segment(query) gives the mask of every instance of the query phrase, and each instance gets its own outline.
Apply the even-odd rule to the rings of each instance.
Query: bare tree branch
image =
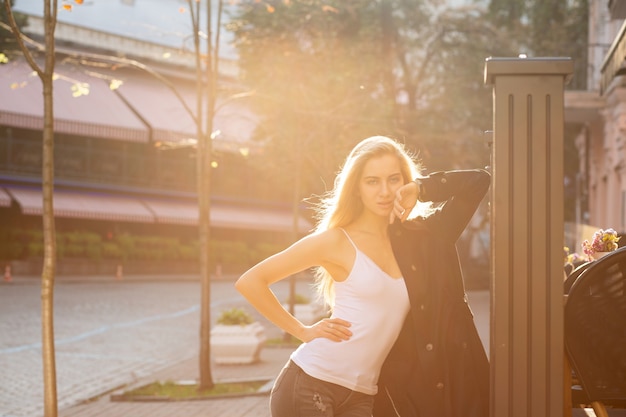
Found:
[[[148,66],[138,61],[131,59],[85,52],[77,52],[72,50],[56,47],[57,53],[76,59],[79,64],[84,65],[92,64],[90,60],[94,62],[102,62],[135,68],[145,72],[161,82],[174,94],[190,117],[197,123],[198,117],[187,104],[176,88],[173,83]],[[12,30],[30,66],[41,76],[43,72],[37,67],[33,57],[26,45],[30,45],[42,53],[46,50],[45,46],[29,37],[20,31],[17,27],[9,26],[0,21],[0,27],[10,30]],[[12,18],[14,24],[15,22],[11,15],[10,21]]]
[[[0,22],[0,27],[9,30],[13,33],[18,45],[29,65],[38,75],[40,78],[43,77],[43,71],[38,65],[35,61],[32,55],[28,49],[24,41],[23,36],[26,37],[20,31],[13,15],[9,1],[5,0],[4,3],[8,18],[9,25],[5,24],[4,22]],[[44,49],[43,45],[41,45],[42,52]]]

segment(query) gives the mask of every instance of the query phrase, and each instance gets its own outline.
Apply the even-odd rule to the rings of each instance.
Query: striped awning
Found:
[[[197,139],[198,135],[195,118],[196,104],[196,86],[195,81],[187,82],[181,80],[176,82],[175,91],[164,83],[152,77],[142,76],[135,71],[116,74],[125,82],[116,92],[124,101],[150,127],[153,142],[168,145],[174,145],[190,139]],[[229,98],[221,100],[218,96],[212,125],[215,136],[212,147],[219,151],[231,151],[239,152],[243,147],[253,153],[259,150],[260,144],[250,140],[259,118],[248,107],[245,100]]]
[[[291,232],[293,229],[293,216],[290,210],[285,210],[269,208],[224,206],[217,205],[211,207],[211,223],[224,228],[232,228],[254,230],[264,230],[284,232]],[[299,216],[297,224],[299,233],[306,233],[311,231],[312,225],[308,221]]]
[[[54,132],[82,136],[145,143],[149,142],[149,129],[141,120],[109,86],[108,81],[88,76],[71,65],[58,64],[55,70],[58,77],[54,82]],[[23,60],[17,59],[0,66],[0,125],[26,129],[41,130],[43,126],[43,98],[41,81]],[[75,94],[78,90],[82,94]]]
[[[221,202],[211,204],[210,220],[212,227],[263,231],[286,232],[292,231],[293,225],[293,216],[289,210],[271,207],[247,206],[239,206]],[[154,215],[158,223],[175,224],[197,225],[199,216],[197,202],[188,200],[142,199],[144,203]],[[300,216],[298,223],[299,233],[308,233],[312,227],[311,223]]]
[[[157,223],[173,224],[190,225],[194,226],[198,224],[198,218],[199,216],[197,203],[187,200],[179,200],[173,199],[169,200],[163,199],[144,199],[143,202],[153,214]]]
[[[176,146],[198,136],[194,113],[196,109],[196,82],[178,81],[173,88],[163,82],[136,70],[98,70],[99,76],[88,75],[86,70],[79,65],[60,63],[54,68],[58,77],[54,83],[54,132],[79,136],[145,143],[152,142],[166,146]],[[17,59],[0,66],[0,125],[35,130],[43,130],[43,106],[42,83],[23,59]],[[213,125],[215,136],[213,147],[218,151],[255,153],[260,150],[260,144],[250,140],[259,118],[249,109],[244,100],[218,99]],[[113,91],[109,85],[113,79],[122,84]]]
[[[75,218],[131,222],[152,223],[156,220],[154,216],[138,198],[127,196],[55,190],[53,198],[53,204],[55,217]],[[7,187],[6,189],[9,193],[18,203],[23,214],[30,215],[43,215],[43,199],[41,189],[29,188]]]
[[[198,206],[195,200],[187,198],[148,198],[141,196],[83,192],[85,191],[55,190],[53,197],[54,217],[147,223],[173,224],[194,226],[198,224]],[[252,206],[239,206],[221,202],[212,204],[210,219],[212,227],[275,232],[291,232],[293,227],[293,217],[290,211],[281,208]],[[41,188],[8,186],[4,190],[0,188],[0,205],[10,206],[12,198],[17,202],[24,215],[43,215],[43,197]],[[301,217],[298,220],[299,233],[307,233],[313,228],[309,221]]]

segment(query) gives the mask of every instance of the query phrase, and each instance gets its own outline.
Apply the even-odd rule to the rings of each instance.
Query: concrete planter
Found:
[[[214,361],[218,364],[251,364],[259,361],[262,347],[266,339],[264,327],[258,322],[246,325],[227,325],[217,324],[211,331],[211,350]]]

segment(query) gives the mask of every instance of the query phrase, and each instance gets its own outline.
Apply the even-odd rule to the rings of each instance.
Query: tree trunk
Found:
[[[53,417],[57,415],[56,370],[55,356],[53,308],[54,304],[54,288],[56,264],[56,237],[53,207],[54,153],[52,75],[47,66],[43,80],[44,102],[43,163],[42,175],[44,256],[42,276],[41,299],[42,344],[44,387],[44,408],[46,417]]]
[[[10,1],[4,1],[5,8],[10,25],[17,42],[27,62],[40,78],[43,86],[44,118],[44,123],[42,143],[42,162],[43,226],[44,252],[41,291],[42,353],[44,393],[44,417],[56,417],[58,413],[58,405],[57,400],[53,310],[54,302],[54,287],[56,264],[56,238],[53,205],[54,161],[54,122],[53,99],[53,78],[55,62],[55,43],[54,34],[56,25],[58,5],[56,0],[44,0],[44,14],[45,66],[43,70],[39,67],[26,47],[13,15]]]
[[[56,417],[58,413],[56,382],[56,371],[54,333],[54,286],[56,266],[56,237],[53,205],[54,173],[54,122],[53,99],[53,78],[55,63],[55,43],[54,34],[56,25],[58,5],[56,0],[44,0],[44,17],[45,65],[43,70],[39,67],[26,47],[13,15],[10,2],[6,0],[4,3],[10,25],[17,42],[27,62],[40,78],[42,83],[44,109],[44,122],[42,144],[42,164],[43,226],[44,254],[42,275],[41,292],[42,351],[44,394],[44,417]]]
[[[214,385],[211,370],[210,330],[211,326],[210,305],[210,208],[211,184],[211,162],[212,156],[211,147],[215,102],[217,71],[217,47],[213,58],[211,27],[212,23],[211,14],[211,1],[207,0],[207,43],[206,66],[203,72],[203,58],[200,43],[200,31],[199,22],[200,2],[187,1],[192,17],[192,24],[196,63],[197,92],[196,101],[197,141],[197,186],[199,217],[199,255],[201,291],[199,370],[200,379],[198,389],[203,390],[211,389]],[[203,130],[203,105],[206,94],[206,128]],[[219,18],[218,29],[219,34]]]
[[[54,332],[54,316],[53,312],[54,300],[54,288],[56,265],[56,235],[53,205],[54,173],[54,120],[53,97],[53,77],[55,62],[55,46],[54,33],[56,21],[57,0],[50,6],[50,0],[46,0],[44,4],[45,38],[46,49],[45,56],[45,67],[41,78],[43,86],[44,115],[42,173],[43,211],[44,261],[43,263],[41,299],[42,303],[42,344],[44,387],[44,417],[56,417],[58,412],[56,382],[56,370]]]

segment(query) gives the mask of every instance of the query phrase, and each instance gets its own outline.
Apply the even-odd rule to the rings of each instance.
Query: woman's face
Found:
[[[371,158],[365,165],[359,183],[359,193],[365,210],[367,210],[379,216],[388,216],[393,208],[393,204],[396,190],[404,184],[399,160],[395,155],[387,154],[379,157]]]

